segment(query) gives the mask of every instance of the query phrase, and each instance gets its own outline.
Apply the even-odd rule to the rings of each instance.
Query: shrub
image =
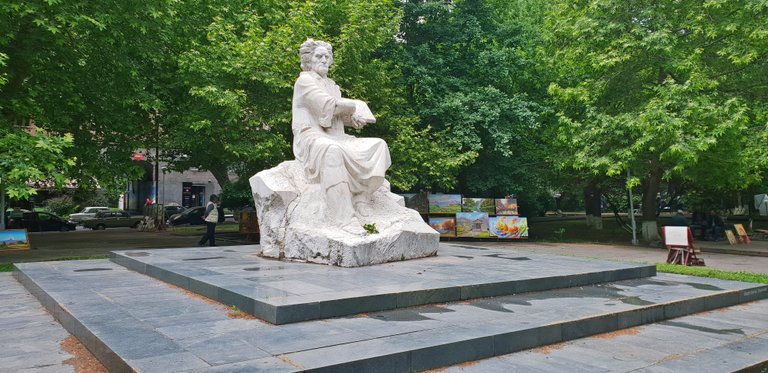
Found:
[[[66,218],[70,214],[75,212],[78,206],[74,201],[71,196],[63,196],[59,197],[55,197],[47,200],[45,203],[47,210],[55,214]]]

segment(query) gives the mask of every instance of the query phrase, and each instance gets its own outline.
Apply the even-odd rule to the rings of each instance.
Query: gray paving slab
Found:
[[[730,372],[755,367],[765,368],[768,364],[768,327],[764,313],[768,308],[768,299],[678,318],[659,323],[637,327],[623,331],[590,337],[541,348],[533,349],[449,367],[443,372],[460,372],[549,371],[665,372]]]
[[[342,268],[316,264],[283,262],[258,257],[258,247],[250,246],[123,251],[112,253],[111,260],[128,268],[240,309],[275,324],[280,324],[429,304],[586,285],[655,275],[655,266],[553,256],[502,250],[479,250],[442,244],[438,256],[361,268]]]
[[[0,345],[0,372],[75,372],[74,367],[64,362],[69,359],[75,357],[61,349],[61,344],[70,334],[45,310],[35,298],[31,295],[16,281],[12,277],[10,273],[0,273],[0,329],[3,335]]]
[[[254,371],[258,369],[337,371],[409,371],[429,369],[488,357],[592,334],[625,325],[634,326],[649,320],[658,321],[688,311],[764,297],[766,286],[665,274],[607,283],[479,299],[472,299],[360,314],[348,317],[275,325],[258,320],[229,319],[225,305],[211,303],[184,291],[106,260],[19,264],[16,277],[53,310],[53,314],[110,369],[149,372],[184,371]],[[687,337],[698,330],[670,324],[659,326],[659,333],[675,333]],[[503,260],[512,272],[517,261],[490,257],[489,266],[500,268],[498,262]],[[372,272],[381,279],[386,269],[373,267]],[[306,268],[300,263],[280,263],[293,271],[293,264]],[[599,262],[593,266],[611,271],[611,267]],[[311,269],[326,270],[330,267],[309,265]],[[739,310],[744,313],[764,310],[748,308]],[[485,272],[477,271],[475,278],[482,280]],[[707,343],[721,343],[722,339],[710,338]],[[498,281],[497,273],[492,273],[489,282]],[[408,281],[409,277],[398,275],[398,281]],[[143,288],[149,293],[141,298]],[[226,264],[228,271],[236,267]],[[402,288],[413,289],[409,283]],[[399,265],[394,267],[407,274]]]

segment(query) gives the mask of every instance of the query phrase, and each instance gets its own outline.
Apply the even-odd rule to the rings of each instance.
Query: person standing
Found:
[[[676,215],[672,217],[671,221],[669,225],[672,226],[688,226],[689,224],[687,219],[684,215],[684,211],[680,209],[679,208]]]
[[[200,246],[205,246],[206,241],[210,243],[209,246],[215,246],[215,232],[216,226],[219,220],[219,212],[218,207],[219,199],[216,194],[212,194],[204,212],[203,217],[206,227],[206,232],[201,239],[198,244]]]

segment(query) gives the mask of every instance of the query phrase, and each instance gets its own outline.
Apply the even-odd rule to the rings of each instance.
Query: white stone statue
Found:
[[[292,109],[293,152],[297,160],[284,162],[274,168],[260,172],[250,179],[255,201],[261,235],[261,254],[270,257],[333,264],[343,266],[359,266],[435,255],[439,244],[439,234],[426,224],[416,211],[405,208],[403,198],[391,193],[384,174],[391,164],[388,147],[384,140],[376,138],[358,138],[344,133],[344,126],[360,128],[376,121],[365,102],[342,98],[340,88],[326,75],[333,61],[332,47],[328,43],[308,39],[300,48],[302,73],[295,82]],[[375,225],[375,229],[365,230],[363,224]]]
[[[294,86],[292,106],[292,129],[294,137],[293,150],[295,157],[301,164],[310,183],[320,183],[325,193],[326,204],[335,208],[326,210],[327,219],[351,233],[365,233],[360,220],[371,215],[366,209],[371,196],[384,182],[385,173],[391,164],[388,147],[384,140],[376,138],[357,138],[345,133],[344,126],[361,128],[368,123],[376,121],[365,103],[342,98],[340,88],[326,75],[333,61],[332,46],[326,42],[309,39],[301,47],[300,51],[302,71]]]

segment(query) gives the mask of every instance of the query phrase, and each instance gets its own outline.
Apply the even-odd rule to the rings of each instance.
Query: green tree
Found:
[[[397,58],[403,64],[403,83],[406,88],[408,103],[420,119],[420,127],[430,129],[444,148],[458,150],[453,156],[459,168],[455,169],[458,183],[454,185],[424,185],[441,189],[459,189],[463,194],[498,196],[517,194],[527,189],[535,195],[534,189],[547,184],[540,177],[544,168],[542,126],[540,118],[542,108],[535,98],[543,96],[543,84],[538,78],[535,64],[526,50],[527,45],[522,41],[523,31],[516,19],[501,20],[499,10],[480,0],[447,1],[402,1],[405,15],[401,29],[401,51]]]
[[[765,70],[768,33],[766,26],[766,5],[747,1],[598,1],[558,1],[549,16],[549,45],[550,63],[562,78],[550,86],[550,92],[557,101],[560,114],[560,129],[557,142],[560,153],[560,166],[593,175],[622,176],[629,168],[634,176],[626,187],[639,187],[642,192],[643,237],[650,241],[658,237],[656,222],[656,198],[663,181],[677,177],[722,188],[743,187],[756,181],[757,167],[765,161],[763,156],[756,161],[750,129],[765,130],[764,125],[756,126],[754,113],[749,110],[758,97],[765,97]]]
[[[0,229],[5,229],[5,198],[6,194],[13,199],[24,200],[36,194],[36,189],[29,184],[34,181],[45,181],[60,187],[68,181],[65,176],[69,168],[75,164],[75,160],[64,155],[66,149],[72,146],[72,136],[68,134],[61,136],[49,136],[42,134],[33,135],[17,129],[0,128],[0,154],[0,217]]]

